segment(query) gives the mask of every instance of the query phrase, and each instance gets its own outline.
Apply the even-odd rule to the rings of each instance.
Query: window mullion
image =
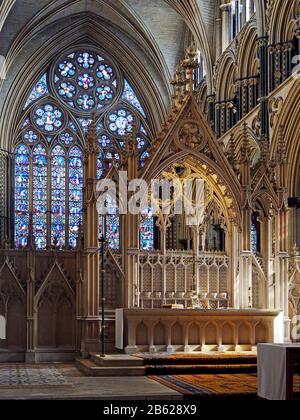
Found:
[[[70,158],[69,154],[70,153],[66,154],[66,169],[65,190],[65,245],[67,249],[69,246],[69,236],[70,228],[69,230],[70,215],[70,211],[69,207],[70,203],[69,192],[69,184],[70,180],[69,176],[70,172],[69,167],[70,162]]]
[[[47,168],[47,193],[48,191],[47,198],[47,210],[48,208],[47,215],[47,248],[51,248],[52,242],[51,238],[52,234],[51,223],[52,225],[52,164],[51,155],[49,152],[49,148],[48,150],[47,157],[48,161]]]
[[[33,149],[30,150],[29,165],[29,220],[31,224],[31,226],[29,227],[32,228],[33,216],[33,200],[34,188],[33,184],[34,180],[33,171]],[[30,228],[28,234],[30,235],[33,235],[33,233]],[[28,236],[28,241],[33,238]]]

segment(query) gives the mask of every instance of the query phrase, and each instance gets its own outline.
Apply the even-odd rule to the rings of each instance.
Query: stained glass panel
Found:
[[[29,220],[29,185],[30,163],[30,158],[29,149],[25,145],[21,145],[16,148],[15,167],[15,245],[17,248],[24,247],[28,246]]]
[[[56,132],[61,129],[64,123],[64,119],[62,110],[61,110],[52,104],[49,103],[36,107],[34,113],[34,122],[37,127],[38,128],[46,133]]]
[[[94,52],[82,51],[70,54],[58,63],[56,66],[55,74],[57,75],[54,80],[57,96],[62,100],[70,107],[86,113],[93,111],[101,110],[112,102],[116,96],[117,92],[117,88],[116,73],[112,65]]]
[[[119,137],[124,137],[133,130],[133,126],[135,118],[132,112],[124,108],[122,108],[117,110],[110,113],[108,117],[107,123],[109,131],[113,134]]]
[[[154,222],[153,213],[151,207],[144,212],[143,213],[141,217],[140,234],[140,246],[141,250],[149,251],[154,249]]]
[[[34,130],[33,129],[29,129],[23,133],[23,138],[26,143],[31,144],[35,143],[39,138],[39,137],[38,133]]]
[[[124,90],[122,98],[124,100],[134,107],[135,108],[140,112],[142,116],[146,118],[146,115],[144,110],[136,94],[131,86],[126,79],[125,81],[124,79]]]
[[[258,236],[257,229],[255,224],[252,224],[251,227],[251,236],[252,252],[255,254],[257,254],[258,248]]]
[[[106,216],[106,238],[109,248],[117,252],[120,248],[120,218],[118,214],[114,215],[110,215]]]
[[[33,233],[35,240],[35,244],[38,249],[45,249],[47,244],[47,157],[45,148],[41,145],[39,145],[33,149]]]
[[[99,181],[102,178],[103,174],[103,155],[101,152],[98,156],[97,165],[97,177]]]
[[[105,233],[106,239],[108,246],[111,250],[118,251],[120,250],[120,218],[119,211],[116,205],[116,203],[109,199],[106,205],[107,209],[107,214],[104,216],[100,216],[99,225],[99,234],[101,238],[104,231],[104,225],[105,227]]]
[[[73,147],[70,151],[69,156],[69,246],[75,249],[82,221],[83,195],[83,177],[84,173],[83,168],[83,158],[81,150],[77,147]]]
[[[68,146],[74,143],[74,135],[68,132],[62,132],[64,133],[60,134],[59,139],[62,144]]]
[[[28,108],[33,102],[48,94],[49,92],[47,84],[47,76],[45,73],[37,83],[32,91],[25,104],[24,109]]]
[[[66,163],[65,152],[63,148],[57,145],[52,152],[51,159],[51,211],[52,215],[51,220],[51,242],[59,247],[63,247],[65,243],[66,203]]]

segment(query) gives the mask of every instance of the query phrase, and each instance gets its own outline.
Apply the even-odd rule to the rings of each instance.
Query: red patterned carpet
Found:
[[[253,400],[258,399],[257,394],[257,375],[253,374],[229,374],[207,375],[184,375],[150,376],[150,378],[182,394],[187,397],[196,397],[200,400],[213,399],[224,399],[222,398],[238,400],[250,399]]]
[[[216,353],[205,354],[201,353],[187,354],[166,354],[152,355],[148,354],[138,355],[144,359],[147,373],[151,379],[164,385],[182,394],[187,398],[196,398],[201,400],[214,399],[258,399],[257,394],[257,355],[250,353],[241,354],[232,352],[224,354]]]

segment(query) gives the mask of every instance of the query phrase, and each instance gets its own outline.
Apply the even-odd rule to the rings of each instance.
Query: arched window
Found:
[[[98,162],[98,176],[100,180],[113,163],[117,166],[121,163],[122,150],[125,149],[127,137],[134,127],[137,131],[137,146],[140,152],[140,165],[142,169],[149,154],[148,150],[152,142],[151,132],[145,110],[129,79],[115,62],[98,51],[84,48],[67,52],[49,67],[38,79],[24,103],[23,112],[16,139],[15,156],[15,247],[28,247],[30,233],[37,249],[45,249],[52,246],[60,248],[75,248],[82,221],[84,163],[83,152],[87,132],[92,121],[96,118],[99,151]],[[105,224],[106,234],[110,247],[115,250],[120,250],[120,217],[116,211],[99,221]]]
[[[20,143],[16,150],[15,171],[15,241],[16,247],[26,247],[28,243],[29,223],[29,190],[30,168],[30,153],[28,147]]]
[[[51,212],[52,216],[51,221],[51,238],[52,242],[62,248],[65,244],[66,234],[66,158],[64,149],[60,146],[56,146],[53,150],[51,156],[51,198],[52,196],[51,205]]]
[[[83,156],[81,151],[79,147],[75,146],[70,150],[69,157],[69,189],[68,193],[69,201],[69,246],[73,248],[76,246],[77,239],[79,232],[81,221],[81,214],[83,199],[83,193],[82,189],[84,172],[83,167]]]
[[[47,166],[48,168],[46,149],[40,144],[33,148],[33,201],[33,218],[32,222],[33,230],[33,237],[35,238],[35,242],[38,249],[42,249],[46,248],[47,242],[47,218],[48,178]]]

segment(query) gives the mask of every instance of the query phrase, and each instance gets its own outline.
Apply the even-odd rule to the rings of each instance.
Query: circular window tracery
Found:
[[[61,59],[54,67],[54,86],[56,95],[70,108],[74,109],[81,113],[99,112],[114,102],[118,95],[118,88],[120,85],[117,81],[117,72],[113,65],[107,60],[94,52],[88,51],[81,51],[76,53],[72,53]]]
[[[113,111],[109,114],[106,122],[109,130],[111,133],[119,137],[125,137],[128,133],[132,132],[133,128],[134,122],[137,122],[135,116],[131,111],[123,107]]]
[[[46,103],[36,107],[33,112],[33,120],[35,125],[41,130],[46,133],[56,132],[60,130],[64,125],[64,116],[63,111],[56,106],[50,103]]]

